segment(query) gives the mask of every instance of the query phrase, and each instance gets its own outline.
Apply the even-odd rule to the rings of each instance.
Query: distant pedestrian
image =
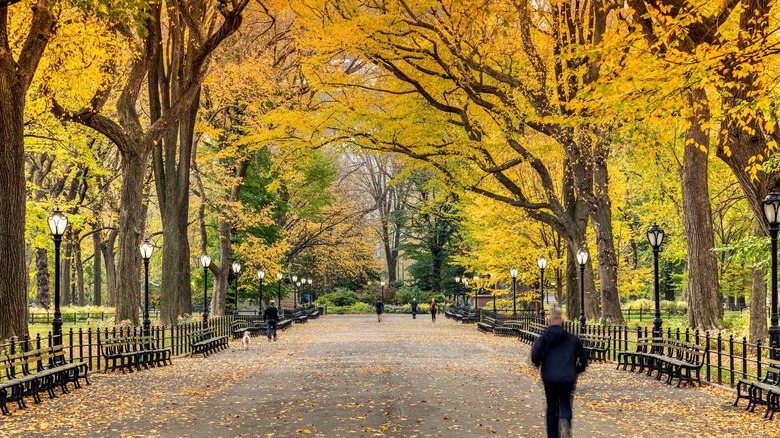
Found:
[[[268,341],[271,342],[272,336],[275,343],[277,339],[276,328],[277,330],[277,323],[279,316],[278,310],[275,306],[274,300],[271,300],[269,306],[265,310],[263,316],[267,326],[267,333]]]
[[[377,299],[377,300],[375,304],[375,308],[378,320],[378,322],[382,322],[382,316],[384,309],[384,305],[381,299]]]
[[[571,438],[572,401],[578,375],[584,371],[588,364],[588,356],[580,340],[576,335],[566,332],[562,325],[562,312],[555,308],[551,313],[548,327],[535,342],[532,348],[531,359],[535,366],[541,366],[541,373],[545,391],[547,405],[546,414],[546,428],[548,438]]]
[[[430,306],[430,310],[432,318],[432,322],[436,323],[436,315],[438,310],[437,308],[437,304],[434,297],[432,300]]]
[[[411,307],[413,318],[414,319],[416,319],[416,315],[418,307],[418,302],[417,304],[416,298],[413,298],[411,302]]]

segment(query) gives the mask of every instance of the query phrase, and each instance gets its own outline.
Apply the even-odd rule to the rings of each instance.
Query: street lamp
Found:
[[[233,313],[234,317],[238,317],[238,294],[237,283],[238,277],[241,267],[241,263],[235,260],[231,267],[232,271],[234,275],[234,287],[235,291],[234,302],[234,309]]]
[[[544,271],[547,265],[547,260],[544,256],[540,256],[537,260],[537,264],[540,269],[540,319],[543,324],[545,319],[544,300]]]
[[[583,335],[586,331],[586,320],[584,308],[585,307],[584,294],[584,279],[585,265],[588,259],[588,253],[586,249],[580,248],[576,254],[576,258],[580,266],[580,303],[581,307],[580,320],[580,331]]]
[[[61,210],[57,209],[48,216],[48,224],[54,239],[55,249],[55,277],[54,318],[52,323],[53,327],[54,345],[62,345],[62,321],[60,309],[60,247],[63,235],[67,226],[67,217]]]
[[[264,270],[260,269],[257,272],[258,277],[260,285],[259,291],[258,304],[258,315],[260,315],[262,305],[262,301],[263,291],[262,291],[265,274]]]
[[[659,338],[662,336],[662,320],[660,312],[659,274],[659,269],[658,265],[660,248],[664,238],[664,231],[655,223],[647,230],[647,237],[653,251],[654,267],[654,289],[655,311],[655,317],[653,323],[653,338]]]
[[[278,281],[278,291],[277,295],[279,307],[280,311],[282,309],[281,302],[281,286],[283,277],[283,273],[279,272],[276,276]]]
[[[479,291],[478,282],[480,278],[479,274],[475,274],[473,278],[475,284],[474,299],[474,308],[477,309],[478,307],[478,303],[477,298]]]
[[[464,298],[463,299],[463,305],[467,307],[468,306],[467,299],[467,294],[469,282],[468,281],[464,276],[461,281],[464,287],[464,290],[462,294]]]
[[[380,283],[381,287],[381,297],[383,303],[384,301],[384,291],[385,281],[381,281]]]
[[[778,263],[777,252],[778,248],[777,242],[778,230],[780,230],[780,195],[774,190],[763,200],[764,212],[765,216],[768,222],[771,240],[771,263],[772,267],[771,280],[771,307],[770,326],[768,330],[773,359],[777,360],[780,356],[777,349],[780,345],[780,327],[778,327]]]
[[[303,306],[305,303],[305,295],[307,280],[305,277],[301,277],[299,281],[300,281],[302,288],[299,293],[300,304]]]
[[[297,308],[298,303],[297,298],[297,286],[299,286],[298,280],[298,276],[296,275],[292,275],[291,278],[293,287],[294,297],[294,308]]]
[[[455,293],[455,305],[457,306],[458,299],[457,301],[457,299],[460,294],[458,288],[459,290],[459,286],[461,283],[461,278],[460,276],[456,276],[455,279],[456,284]]]
[[[204,271],[204,301],[203,318],[203,322],[204,328],[208,323],[208,317],[209,315],[207,303],[207,286],[208,268],[211,262],[211,257],[207,254],[203,254],[201,257],[201,261]]]
[[[149,239],[145,239],[140,246],[140,252],[144,263],[145,271],[145,300],[143,320],[143,324],[144,336],[149,336],[150,334],[149,302],[149,273],[148,271],[149,261],[154,249],[152,244]]]
[[[307,281],[308,287],[309,285],[308,291],[309,289],[309,303],[312,304],[313,302],[313,295],[312,286],[313,280],[312,278],[308,278]]]
[[[518,270],[514,267],[513,266],[510,270],[510,274],[512,278],[512,282],[513,302],[513,317],[516,317],[516,279],[518,272]]]

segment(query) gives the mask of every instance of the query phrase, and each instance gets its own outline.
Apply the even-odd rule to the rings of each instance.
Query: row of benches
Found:
[[[678,379],[678,388],[684,381],[694,384],[694,374],[696,381],[701,387],[700,371],[703,366],[706,348],[696,344],[679,340],[664,338],[645,338],[637,340],[636,351],[619,351],[617,357],[618,369],[622,366],[624,370],[631,366],[630,371],[645,372],[649,376],[656,372],[656,379],[660,380],[664,374],[668,375],[665,383],[672,384],[674,379]]]
[[[75,387],[80,387],[79,379],[83,379],[89,385],[86,363],[79,362],[69,363],[65,359],[62,345],[58,345],[12,354],[0,353],[0,374],[5,377],[0,383],[0,411],[5,415],[9,414],[7,402],[17,402],[20,409],[26,408],[25,397],[32,397],[35,404],[42,402],[39,393],[46,391],[51,399],[56,397],[54,390],[58,386],[64,394],[68,392],[67,384],[72,382]]]
[[[457,320],[463,323],[472,323],[479,322],[480,318],[480,310],[466,306],[452,306],[447,310],[445,312],[445,317]]]
[[[757,405],[765,405],[766,407],[764,418],[772,419],[775,412],[780,411],[780,361],[773,359],[769,359],[767,368],[764,376],[758,382],[743,378],[739,379],[737,385],[737,397],[733,406],[738,406],[739,399],[748,399],[748,403],[746,410],[753,412]]]
[[[315,319],[320,316],[320,311],[316,306],[298,307],[294,311],[284,312],[277,323],[277,330],[285,330],[290,327],[293,323],[299,324],[304,323],[311,319]],[[255,321],[253,326],[248,321],[242,320],[237,320],[232,322],[231,326],[231,330],[234,339],[242,338],[244,331],[249,331],[252,337],[260,335],[264,335],[267,328],[265,322],[260,320]]]

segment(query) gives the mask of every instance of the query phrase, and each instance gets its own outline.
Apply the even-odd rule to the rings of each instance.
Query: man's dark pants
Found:
[[[276,336],[276,320],[269,319],[267,322],[267,336],[270,341],[273,335],[274,339]]]
[[[559,438],[558,429],[559,419],[565,419],[571,422],[572,416],[572,396],[574,384],[556,385],[550,385],[544,384],[547,403],[546,419],[547,433],[548,438]]]

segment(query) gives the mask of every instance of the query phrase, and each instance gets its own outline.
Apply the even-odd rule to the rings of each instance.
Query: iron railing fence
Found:
[[[721,332],[701,331],[696,329],[667,328],[661,332],[664,338],[688,342],[705,347],[704,363],[701,373],[701,379],[711,383],[734,388],[740,378],[752,380],[762,379],[770,357],[780,353],[775,345],[772,349],[763,341],[749,342],[746,337],[739,337]],[[608,344],[607,359],[616,364],[619,351],[636,351],[638,339],[652,338],[652,328],[644,327],[631,328],[624,326],[593,324],[586,324],[586,333],[604,338]],[[542,322],[538,316],[526,315],[519,318],[524,329],[529,329],[532,322]],[[564,326],[570,333],[580,333],[579,321],[565,321]],[[483,315],[495,317],[493,312],[483,310]]]
[[[101,328],[95,327],[63,329],[61,344],[64,348],[66,359],[71,362],[77,361],[86,363],[89,371],[100,370],[105,364],[98,347],[102,340],[113,337],[143,336],[143,327],[107,327]],[[152,326],[149,334],[155,338],[155,346],[159,348],[170,347],[174,356],[181,356],[191,352],[191,343],[194,339],[194,335],[204,327],[204,323],[200,321],[194,321],[175,325],[161,326]],[[46,334],[37,334],[33,337],[27,336],[20,338],[13,337],[8,340],[0,341],[0,351],[4,351],[8,354],[51,346],[55,343],[54,334],[50,331]],[[208,321],[208,327],[215,329],[217,335],[232,337],[231,324],[234,320],[232,315],[213,318]],[[247,319],[242,316],[237,319]]]

